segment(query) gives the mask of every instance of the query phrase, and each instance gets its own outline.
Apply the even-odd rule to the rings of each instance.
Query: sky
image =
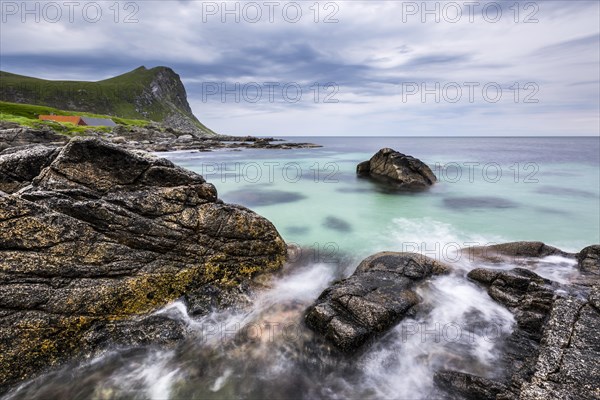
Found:
[[[123,1],[28,1],[1,1],[0,70],[48,79],[97,81],[140,67],[170,66],[182,77],[193,112],[203,123],[219,133],[237,135],[302,136],[502,136],[600,135],[600,2],[596,1],[329,1]]]

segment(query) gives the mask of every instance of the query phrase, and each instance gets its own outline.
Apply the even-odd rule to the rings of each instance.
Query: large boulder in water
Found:
[[[412,311],[413,307],[420,303],[421,299],[414,290],[416,284],[433,275],[448,272],[448,267],[430,258],[413,253],[382,252],[371,256],[361,262],[352,276],[334,284],[323,292],[318,299],[307,311],[305,318],[307,326],[321,334],[338,349],[344,352],[354,351],[370,340],[390,329]]]
[[[181,336],[181,328],[165,318],[150,313],[183,296],[206,287],[220,288],[216,295],[242,290],[254,275],[280,268],[286,259],[286,246],[276,229],[268,220],[241,206],[223,204],[217,197],[217,190],[199,175],[143,153],[133,153],[97,140],[75,138],[56,154],[42,149],[23,153],[24,160],[38,160],[32,168],[14,176],[20,187],[24,184],[29,173],[51,161],[29,184],[17,193],[0,195],[0,392],[11,384],[34,376],[45,368],[84,354],[91,354],[113,344],[135,345],[173,340]],[[10,159],[14,165],[20,165],[18,159]]]
[[[427,165],[420,160],[409,155],[405,155],[390,148],[383,148],[376,153],[371,159],[358,164],[357,169],[357,175],[362,176],[369,177],[390,183],[399,188],[404,189],[423,189],[429,187],[434,184],[437,180],[436,176]]]

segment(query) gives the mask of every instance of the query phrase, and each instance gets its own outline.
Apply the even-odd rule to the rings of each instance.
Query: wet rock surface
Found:
[[[477,268],[468,273],[468,277],[487,289],[490,297],[507,307],[515,317],[517,326],[503,345],[502,364],[506,371],[505,380],[490,380],[483,377],[474,377],[459,371],[439,371],[434,378],[437,385],[445,392],[469,399],[589,399],[600,398],[600,345],[600,280],[593,274],[585,280],[577,280],[568,284],[560,284],[544,278],[525,268],[501,269]],[[508,256],[523,259],[556,255],[570,257],[574,255],[539,242],[516,242],[484,247],[468,248],[469,254],[482,261],[498,260]],[[598,245],[587,247],[576,255],[582,271],[595,265]]]
[[[593,245],[585,248],[580,251],[577,256],[578,266],[581,272],[597,275],[600,275],[600,245]]]
[[[417,158],[407,155],[401,153],[389,148],[385,148],[378,151],[372,158],[357,165],[357,175],[365,177],[369,177],[392,184],[398,189],[415,190],[424,189],[434,184],[437,180],[436,176],[427,165]]]
[[[41,371],[78,357],[94,353],[114,344],[133,345],[170,342],[182,337],[185,327],[167,316],[151,315],[153,311],[182,296],[188,296],[200,313],[214,306],[235,302],[235,295],[243,296],[251,278],[261,273],[279,269],[286,259],[286,247],[274,226],[268,221],[244,207],[228,205],[218,199],[216,189],[199,175],[175,166],[169,161],[130,151],[93,139],[74,139],[57,152],[36,148],[1,156],[0,165],[30,166],[12,177],[19,186],[26,185],[17,193],[0,195],[0,392],[17,382],[34,377]],[[28,182],[40,167],[40,173]]]
[[[437,385],[444,388],[455,398],[459,398],[469,400],[496,399],[496,396],[506,391],[506,386],[498,382],[471,374],[455,371],[440,371],[434,376],[434,380]]]
[[[441,274],[447,271],[448,267],[430,258],[414,253],[381,252],[369,257],[361,262],[352,276],[334,284],[323,292],[316,301],[307,311],[305,321],[308,327],[320,334],[330,343],[343,352],[352,352],[391,328],[413,311],[413,307],[420,303],[421,299],[413,289],[420,282],[435,274]]]

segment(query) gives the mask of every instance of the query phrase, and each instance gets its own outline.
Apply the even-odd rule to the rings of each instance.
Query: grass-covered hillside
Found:
[[[149,121],[145,120],[120,118],[112,116],[82,112],[66,111],[58,109],[52,107],[13,103],[0,101],[0,121],[6,121],[19,123],[21,125],[37,128],[44,125],[51,127],[59,133],[74,134],[85,134],[88,130],[105,131],[109,131],[111,128],[103,127],[79,126],[68,123],[59,123],[51,121],[42,121],[38,119],[38,115],[52,115],[83,116],[112,119],[117,124],[128,126],[145,126],[149,124]]]
[[[178,75],[168,67],[158,67],[150,69],[140,67],[132,71],[109,79],[95,82],[77,81],[51,81],[0,71],[0,101],[37,105],[56,108],[61,110],[85,112],[101,115],[110,115],[122,118],[155,121],[179,130],[190,130],[201,134],[210,135],[215,133],[205,126],[194,116],[188,103],[185,89]]]

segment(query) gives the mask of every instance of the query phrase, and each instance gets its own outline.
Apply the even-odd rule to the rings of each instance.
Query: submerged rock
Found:
[[[124,150],[94,139],[74,139],[65,146],[31,182],[26,181],[43,162],[33,165],[31,170],[19,175],[19,184],[31,184],[17,193],[0,197],[0,387],[5,390],[8,385],[34,376],[44,369],[81,355],[96,352],[113,343],[139,344],[174,340],[181,336],[181,328],[164,317],[148,317],[149,313],[188,293],[203,292],[206,305],[195,297],[195,308],[205,311],[221,301],[213,301],[210,295],[227,294],[226,304],[231,303],[231,295],[258,273],[279,269],[285,261],[286,247],[274,226],[267,220],[243,207],[224,204],[218,199],[216,189],[201,176],[178,167],[166,160]],[[51,153],[39,150],[40,158],[50,160]]]
[[[466,211],[477,209],[498,209],[517,208],[519,205],[513,201],[499,197],[487,196],[474,196],[472,197],[450,197],[443,200],[444,205],[449,208],[455,210],[468,210]]]
[[[322,224],[323,227],[340,232],[347,233],[353,231],[352,227],[349,223],[342,219],[334,216],[327,216]]]
[[[308,327],[321,334],[340,351],[349,352],[356,350],[370,340],[390,329],[411,312],[414,306],[420,303],[421,299],[413,289],[417,283],[433,275],[446,272],[448,267],[430,258],[414,253],[381,252],[369,257],[361,262],[352,276],[336,283],[324,291],[306,313],[305,320]]]
[[[424,189],[434,184],[437,180],[436,176],[427,165],[420,160],[411,156],[403,154],[389,148],[383,148],[376,153],[369,161],[365,161],[357,165],[357,174],[392,183],[398,188],[407,189]]]

